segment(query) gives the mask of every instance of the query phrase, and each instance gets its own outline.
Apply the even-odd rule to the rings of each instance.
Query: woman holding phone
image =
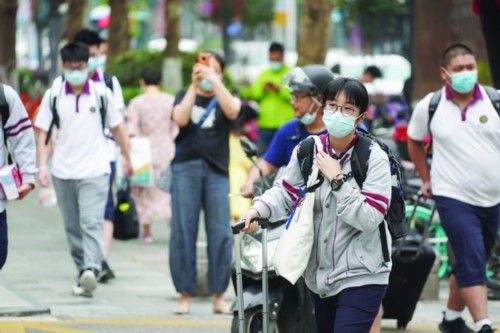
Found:
[[[180,295],[180,302],[174,312],[178,314],[190,313],[190,294],[194,293],[197,287],[196,272],[196,245],[200,213],[203,208],[207,240],[208,264],[208,287],[213,296],[213,313],[228,313],[231,309],[222,296],[229,284],[232,255],[232,235],[230,227],[228,163],[229,157],[229,138],[230,122],[238,116],[241,104],[239,99],[231,95],[223,82],[224,59],[216,52],[204,52],[199,55],[197,63],[193,66],[191,83],[188,88],[180,91],[175,98],[172,118],[181,129],[176,139],[176,153],[171,167],[172,175],[171,193],[172,197],[172,217],[171,224],[169,260],[171,274],[176,290]]]

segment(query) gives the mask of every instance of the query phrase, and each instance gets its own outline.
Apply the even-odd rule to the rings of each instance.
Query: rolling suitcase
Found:
[[[392,271],[390,275],[388,288],[385,296],[383,300],[383,318],[392,319],[397,319],[397,328],[405,328],[411,319],[428,276],[436,259],[436,255],[433,249],[427,240],[428,236],[428,229],[437,208],[434,207],[431,214],[430,219],[425,225],[423,236],[414,231],[392,247]],[[412,216],[416,213],[414,209]]]
[[[238,313],[239,333],[247,333],[245,327],[244,301],[243,296],[243,280],[241,264],[241,231],[245,225],[245,221],[241,221],[232,225],[232,231],[235,236],[235,256],[237,288],[238,308]],[[269,315],[268,276],[267,241],[267,228],[269,223],[267,219],[258,219],[256,220],[262,229],[262,261],[263,265],[262,270],[262,283],[263,305],[262,314],[263,318],[262,331],[264,333],[268,333],[269,327]]]

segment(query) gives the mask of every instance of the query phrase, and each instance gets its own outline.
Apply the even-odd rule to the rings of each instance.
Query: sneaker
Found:
[[[465,321],[461,318],[458,318],[454,320],[450,321],[448,321],[443,318],[442,322],[438,326],[441,333],[474,333],[474,331],[466,325]]]
[[[102,265],[102,270],[99,272],[98,277],[97,279],[99,283],[105,283],[109,281],[110,280],[115,278],[115,275],[113,271],[105,260],[103,260]]]
[[[93,294],[86,291],[83,288],[80,284],[79,282],[73,287],[72,292],[72,294],[75,296],[79,296],[86,297],[90,298],[93,297]]]
[[[495,329],[491,329],[493,328],[489,325],[483,325],[481,329],[477,332],[480,333],[492,333],[496,331]]]
[[[86,269],[88,270],[84,270],[79,279],[79,280],[78,284],[83,288],[84,294],[90,295],[91,298],[93,293],[97,286],[96,273],[95,271],[91,269]]]

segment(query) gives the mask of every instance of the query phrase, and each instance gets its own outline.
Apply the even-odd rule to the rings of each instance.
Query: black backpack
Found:
[[[371,150],[371,145],[376,142],[388,156],[390,165],[393,182],[391,189],[391,199],[389,208],[386,214],[386,219],[391,236],[393,240],[397,240],[406,236],[408,231],[408,224],[405,213],[405,204],[400,163],[398,157],[393,154],[390,148],[367,132],[358,129],[358,139],[354,148],[351,160],[352,171],[346,177],[353,177],[361,189],[366,178]],[[297,154],[302,175],[306,183],[311,172],[314,159],[314,149],[315,143],[313,137],[309,137],[300,143]],[[389,250],[387,247],[387,238],[384,223],[379,223],[379,230],[381,239],[384,262],[390,262],[390,257]],[[309,188],[304,190],[310,193],[320,186],[324,179],[318,176],[318,182]]]
[[[114,229],[113,230],[113,238],[121,240],[127,240],[137,238],[139,235],[139,219],[135,203],[131,195],[130,184],[128,180],[126,180],[119,189],[116,194],[116,205],[113,220]]]
[[[57,97],[60,91],[53,94],[54,90],[59,90],[63,88],[64,78],[62,76],[60,85],[62,85],[56,89],[55,89],[54,84],[51,88],[50,105],[52,116],[52,120],[49,127],[45,141],[45,145],[49,144],[51,138],[53,127],[60,128],[60,118],[57,109]],[[96,90],[97,96],[96,95],[101,120],[101,124],[104,135],[107,137],[105,133],[105,128],[107,108],[107,99],[105,95],[99,94]],[[105,83],[107,87],[110,82],[112,88],[112,77],[107,76],[108,80],[107,81],[105,75]]]
[[[428,110],[428,130],[431,134],[430,128],[431,122],[434,116],[441,98],[442,94],[442,89],[434,92],[431,98]],[[495,88],[488,86],[483,86],[490,100],[498,115],[500,116],[500,94]]]

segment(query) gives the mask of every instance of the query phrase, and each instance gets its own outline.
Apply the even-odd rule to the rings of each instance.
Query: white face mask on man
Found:
[[[302,124],[306,126],[311,125],[315,120],[317,116],[317,111],[313,112],[312,111],[313,108],[316,104],[316,106],[320,106],[321,104],[316,98],[311,96],[312,102],[308,108],[307,112],[301,117],[299,119]]]

